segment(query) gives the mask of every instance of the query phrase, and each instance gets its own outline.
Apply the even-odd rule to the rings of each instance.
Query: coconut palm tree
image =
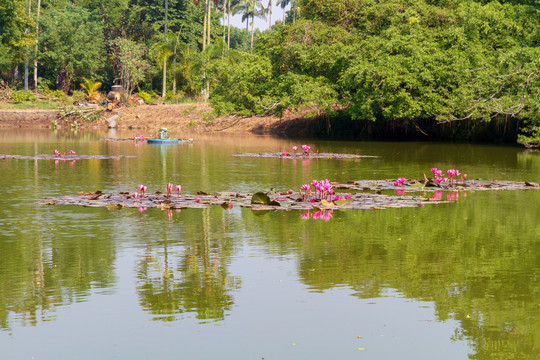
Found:
[[[290,4],[291,0],[277,0],[277,2],[276,4],[282,8],[283,12],[283,24],[285,24],[285,7]]]
[[[253,48],[254,28],[254,18],[257,17],[261,18],[265,18],[265,10],[261,0],[241,0],[238,4],[236,8],[236,13],[242,13],[242,21],[246,20],[246,33],[248,33],[249,20],[251,17],[251,48]],[[247,44],[247,38],[246,41]]]
[[[163,78],[162,97],[164,98],[166,95],[166,79],[167,59],[173,55],[173,43],[172,45],[168,36],[161,35],[161,39],[152,46],[150,51],[162,68],[163,70]]]
[[[268,29],[271,29],[272,21],[272,6],[273,8],[272,0],[269,0],[268,5],[266,11],[268,14]]]

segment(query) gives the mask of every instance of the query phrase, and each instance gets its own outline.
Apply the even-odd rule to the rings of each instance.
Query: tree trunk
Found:
[[[203,51],[206,47],[206,35],[207,29],[206,31],[207,23],[207,16],[208,6],[209,0],[205,0],[204,21],[203,19],[203,42],[202,47],[203,45]]]
[[[165,56],[163,63],[163,80],[162,97],[165,98],[166,96],[166,68],[167,60]]]
[[[228,48],[230,48],[230,31],[231,27],[230,25],[231,11],[230,4],[231,6],[231,0],[229,0],[228,3],[228,14],[227,18],[228,26],[227,43]]]
[[[208,13],[207,30],[208,31],[207,38],[207,45],[210,45],[211,41],[210,42],[211,34],[211,16],[212,6],[212,2],[209,2]]]
[[[271,24],[272,12],[272,0],[269,0],[268,6],[269,16],[269,24],[268,28],[270,31],[271,27],[272,22]]]
[[[173,96],[176,97],[176,44],[175,47],[173,62]]]
[[[246,16],[246,51],[249,47],[249,16]]]
[[[225,22],[226,12],[227,4],[227,0],[224,0],[223,7],[223,41],[225,44],[226,40],[226,26]]]
[[[36,89],[38,85],[38,63],[37,59],[38,53],[38,44],[39,24],[40,10],[41,4],[41,0],[38,0],[37,6],[36,25],[36,39],[35,52],[34,57],[35,55],[34,64],[34,75],[33,73],[34,81],[34,89]]]
[[[25,49],[26,57],[25,61],[24,76],[24,91],[28,91],[29,89],[28,84],[29,64],[29,60],[28,56],[29,56],[28,46],[26,46]],[[29,0],[28,3],[28,17],[32,16],[31,15],[31,0]],[[28,33],[28,29],[26,29],[24,33]]]
[[[253,49],[254,33],[254,15],[252,15],[251,32],[251,49]]]

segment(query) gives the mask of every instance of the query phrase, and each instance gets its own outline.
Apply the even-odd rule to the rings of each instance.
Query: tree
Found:
[[[272,23],[272,6],[273,8],[272,0],[269,0],[268,5],[266,11],[266,12],[268,15],[268,29],[271,29]]]
[[[11,71],[24,57],[23,49],[27,46],[32,46],[34,39],[34,35],[24,31],[32,26],[32,20],[27,16],[25,0],[2,0],[0,3],[0,70],[7,70]]]
[[[40,44],[42,48],[48,50],[42,52],[40,58],[55,70],[57,77],[57,84],[67,95],[73,81],[82,77],[95,78],[97,70],[103,67],[102,56],[104,52],[103,32],[99,24],[89,12],[85,9],[68,4],[64,9],[48,9],[42,16],[41,23],[43,28]]]
[[[285,7],[290,4],[290,1],[292,0],[277,0],[277,2],[276,4],[280,6],[283,11],[283,24],[285,24]]]
[[[253,48],[254,32],[254,18],[256,17],[265,18],[265,10],[260,0],[241,0],[236,7],[236,13],[242,13],[242,21],[246,20],[246,33],[248,33],[249,20],[251,16],[251,48]],[[246,41],[247,44],[247,38]]]
[[[123,38],[119,38],[112,41],[111,43],[113,50],[113,56],[116,66],[116,70],[124,90],[124,99],[132,93],[134,89],[144,78],[150,66],[145,59],[147,49],[143,44],[139,44],[131,40]]]

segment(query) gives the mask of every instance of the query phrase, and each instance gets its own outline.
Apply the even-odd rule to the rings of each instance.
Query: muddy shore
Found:
[[[108,128],[107,120],[116,115],[116,128],[134,130],[153,130],[165,127],[172,130],[177,129],[188,129],[194,132],[244,132],[260,134],[266,134],[270,133],[277,134],[302,135],[302,131],[310,120],[299,113],[286,113],[283,117],[265,116],[246,117],[234,116],[214,117],[210,104],[204,103],[190,103],[186,104],[162,105],[145,105],[133,107],[122,107],[109,112],[105,112],[100,120],[93,122],[87,122],[83,120],[77,120],[79,127],[88,128]],[[0,128],[51,128],[58,114],[58,110],[26,109],[22,110],[14,109],[2,109],[0,113]],[[69,122],[59,120],[55,122],[59,128],[72,126]]]

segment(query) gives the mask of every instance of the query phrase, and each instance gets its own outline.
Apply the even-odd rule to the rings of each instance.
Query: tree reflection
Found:
[[[98,229],[92,229],[90,233],[79,232],[77,236],[59,238],[47,227],[50,220],[41,214],[38,207],[31,223],[25,229],[16,229],[13,236],[0,238],[0,328],[8,329],[15,320],[24,326],[35,326],[40,322],[54,319],[56,307],[80,301],[89,295],[92,289],[109,287],[113,282],[113,265],[115,254],[111,236]],[[69,233],[71,224],[69,219],[65,219],[59,226]]]
[[[219,320],[223,319],[234,303],[231,291],[240,287],[240,280],[229,274],[228,266],[230,262],[232,251],[232,241],[225,236],[225,232],[212,229],[210,218],[210,209],[205,209],[201,211],[191,212],[183,211],[182,216],[188,216],[191,220],[184,222],[187,226],[186,232],[190,234],[199,234],[199,236],[189,236],[181,246],[177,246],[177,241],[172,241],[174,251],[170,251],[168,238],[172,228],[180,225],[175,223],[156,231],[146,245],[145,251],[137,266],[138,284],[138,290],[141,306],[155,316],[155,320],[169,321],[176,320],[178,315],[185,312],[195,312],[198,320]],[[218,218],[212,224],[221,223]],[[200,218],[195,221],[194,216]]]
[[[460,324],[454,339],[469,340],[474,351],[470,357],[474,359],[527,359],[539,352],[540,340],[538,309],[538,297],[540,293],[540,281],[537,275],[540,249],[538,241],[540,210],[535,202],[523,200],[533,194],[514,192],[503,195],[512,198],[504,200],[505,207],[487,206],[480,200],[429,209],[408,209],[365,212],[358,216],[334,212],[337,221],[323,224],[313,223],[302,227],[299,250],[299,275],[314,291],[323,291],[337,285],[349,285],[354,291],[354,295],[361,298],[374,298],[383,296],[386,288],[396,289],[408,298],[434,302],[436,315],[439,320],[456,319]],[[522,214],[519,218],[507,216],[516,213]],[[489,194],[493,204],[496,194]],[[317,236],[323,231],[324,237]]]

